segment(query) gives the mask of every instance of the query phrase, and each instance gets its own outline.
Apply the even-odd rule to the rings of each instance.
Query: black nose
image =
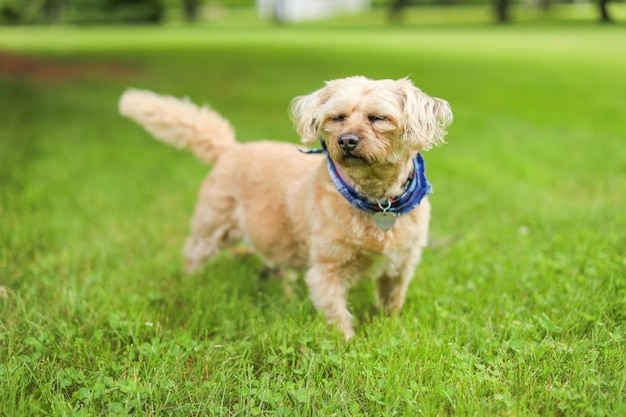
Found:
[[[338,144],[341,149],[345,151],[351,151],[355,149],[358,145],[360,141],[359,137],[353,134],[341,134],[338,139]]]

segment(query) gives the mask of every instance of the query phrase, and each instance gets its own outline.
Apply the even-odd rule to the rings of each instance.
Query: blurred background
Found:
[[[235,21],[239,22],[270,21],[276,24],[294,22],[312,21],[352,15],[357,23],[387,22],[397,24],[424,20],[438,13],[441,20],[488,20],[501,23],[517,20],[540,19],[590,19],[608,23],[618,20],[624,15],[624,0],[0,0],[0,23],[9,25],[22,24],[66,24],[129,23],[214,22]]]
[[[626,380],[626,148],[626,2],[597,0],[0,0],[0,415],[340,415],[625,416]],[[297,143],[299,139],[286,112],[292,98],[319,89],[326,80],[354,75],[395,79],[408,76],[427,94],[448,100],[455,115],[445,145],[424,154],[433,187],[430,244],[410,288],[402,315],[389,318],[375,312],[371,282],[355,288],[349,303],[358,323],[355,345],[335,344],[324,320],[316,314],[303,282],[293,284],[296,296],[288,299],[278,281],[257,279],[264,271],[259,259],[222,256],[200,274],[184,275],[180,254],[199,187],[209,168],[190,155],[163,145],[118,113],[117,103],[125,88],[136,87],[207,103],[232,122],[240,142],[267,138]]]

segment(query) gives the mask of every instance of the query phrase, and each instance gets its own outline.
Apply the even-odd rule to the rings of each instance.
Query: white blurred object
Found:
[[[264,18],[272,18],[278,21],[289,21],[294,22],[327,18],[342,13],[353,13],[370,9],[370,0],[257,0],[257,6],[260,16]]]

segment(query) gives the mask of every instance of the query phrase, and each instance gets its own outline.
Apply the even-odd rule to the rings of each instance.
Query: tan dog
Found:
[[[353,336],[352,319],[346,305],[346,292],[357,279],[368,277],[376,280],[378,300],[390,312],[401,310],[408,287],[427,241],[430,206],[425,196],[429,186],[417,161],[418,153],[442,142],[453,116],[447,101],[425,95],[408,80],[371,80],[364,77],[352,77],[327,82],[325,87],[309,95],[295,98],[291,105],[291,116],[305,145],[315,145],[321,138],[327,150],[326,156],[300,153],[295,145],[268,141],[236,143],[231,125],[216,113],[204,107],[200,108],[189,102],[132,89],[125,92],[120,101],[120,112],[138,123],[157,138],[177,147],[190,149],[203,161],[214,166],[202,186],[184,252],[187,271],[196,271],[222,249],[242,239],[272,268],[306,271],[306,282],[314,305],[324,313],[328,322],[337,324],[347,339]],[[406,201],[411,200],[400,208],[394,206],[396,200]],[[414,188],[422,191],[422,195],[414,198]]]

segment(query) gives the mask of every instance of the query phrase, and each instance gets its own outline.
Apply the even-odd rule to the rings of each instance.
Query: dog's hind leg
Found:
[[[412,280],[415,273],[415,269],[419,263],[421,256],[421,248],[414,248],[411,258],[396,266],[390,265],[383,275],[376,280],[377,288],[377,296],[379,304],[390,314],[398,312],[402,309],[409,284]]]
[[[377,280],[378,300],[380,305],[390,314],[400,311],[404,303],[405,298],[409,283],[410,283],[411,279],[401,278],[391,278],[387,276],[383,276]]]
[[[190,273],[196,272],[202,268],[206,261],[215,256],[223,249],[233,244],[241,237],[233,213],[233,202],[229,199],[200,198],[191,222],[191,231],[183,250],[186,271]]]

